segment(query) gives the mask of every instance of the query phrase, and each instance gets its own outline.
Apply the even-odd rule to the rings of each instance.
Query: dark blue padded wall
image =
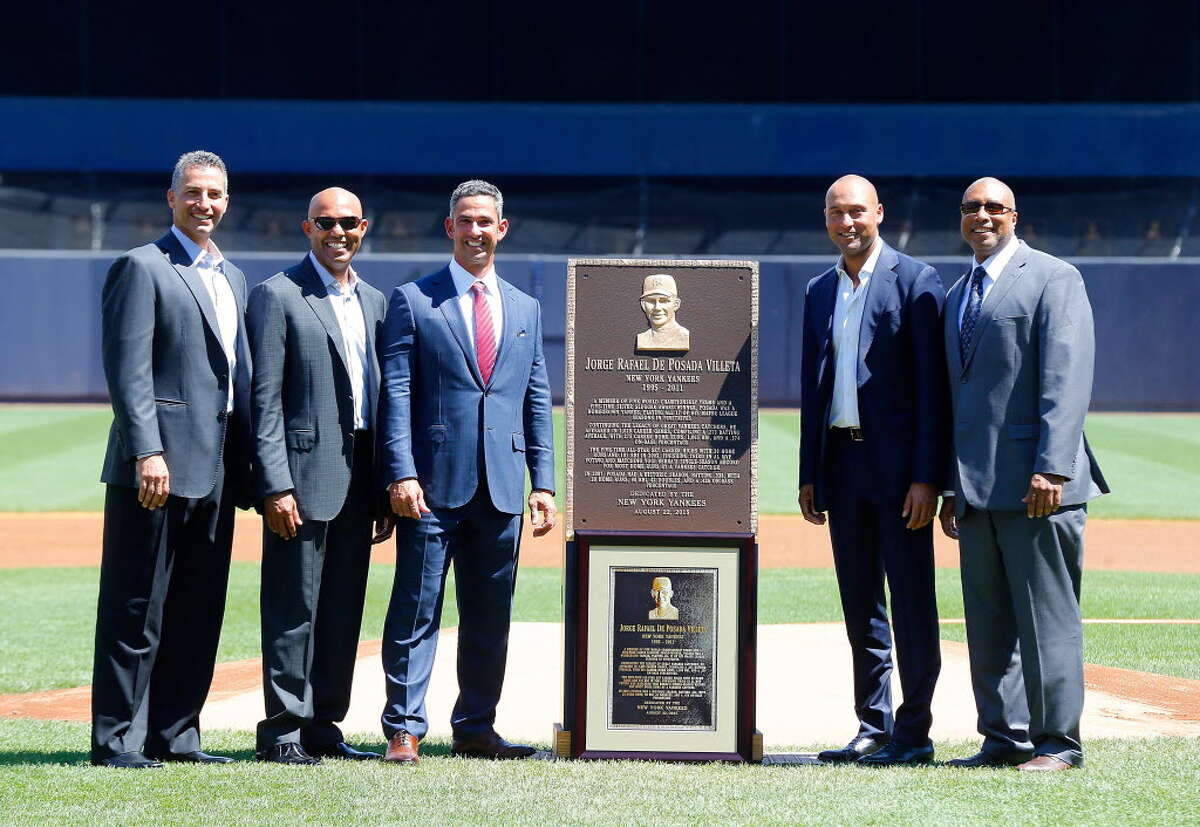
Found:
[[[1098,340],[1092,408],[1102,410],[1200,410],[1200,328],[1194,313],[1200,306],[1200,259],[1174,261],[1080,260],[1094,310]],[[99,294],[112,253],[0,252],[0,361],[0,399],[69,399],[104,398],[106,393],[99,352]],[[763,405],[798,405],[802,307],[806,282],[832,262],[819,257],[765,259],[760,266],[760,398]],[[500,259],[501,275],[542,301],[547,360],[556,400],[561,402],[564,376],[566,259],[557,257],[511,256]],[[439,268],[448,260],[438,256],[363,255],[356,261],[363,276],[386,293],[399,284]],[[231,254],[254,284],[300,259],[297,255]],[[965,269],[963,260],[934,260],[948,286]]]

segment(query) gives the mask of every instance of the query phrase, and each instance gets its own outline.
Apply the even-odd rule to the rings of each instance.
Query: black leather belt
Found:
[[[862,427],[833,427],[830,429],[834,434],[847,439],[852,442],[859,443],[864,442],[864,435]]]

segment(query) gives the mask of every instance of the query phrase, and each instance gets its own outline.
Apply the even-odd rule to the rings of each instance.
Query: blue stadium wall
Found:
[[[1093,410],[1200,410],[1200,327],[1194,317],[1200,305],[1200,259],[1165,261],[1085,259],[1076,262],[1084,275],[1095,314],[1097,349]],[[23,252],[0,252],[0,370],[0,400],[70,400],[106,398],[106,389],[100,359],[99,296],[112,253]],[[760,398],[763,405],[798,406],[802,307],[806,281],[831,264],[825,257],[763,259],[760,270]],[[548,363],[556,402],[563,394],[566,258],[501,255],[498,268],[504,277],[539,299],[543,307]],[[435,256],[364,254],[356,262],[365,279],[385,291],[443,266],[447,258]],[[253,285],[298,260],[299,255],[233,254]],[[965,269],[962,259],[933,260],[948,285]]]

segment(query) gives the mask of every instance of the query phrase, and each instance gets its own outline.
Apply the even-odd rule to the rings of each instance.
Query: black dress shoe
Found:
[[[288,742],[274,745],[268,749],[257,752],[256,757],[257,761],[295,765],[316,765],[321,763],[320,759],[309,755],[298,743]]]
[[[510,743],[493,731],[477,736],[455,736],[452,740],[452,754],[457,756],[478,757],[497,759],[507,759],[526,758],[536,753],[536,749],[532,746]]]
[[[1001,753],[996,753],[982,750],[976,754],[967,758],[952,759],[946,762],[946,766],[961,768],[991,768],[1016,766],[1029,760],[1033,754],[1016,751]]]
[[[383,758],[380,753],[356,750],[344,742],[339,742],[330,746],[319,748],[308,747],[307,751],[309,755],[314,757],[347,760],[375,760]]]
[[[92,759],[93,765],[127,769],[139,769],[158,768],[162,766],[161,762],[147,757],[140,751],[130,751],[117,754],[104,759]]]
[[[820,761],[828,763],[845,763],[858,761],[862,756],[872,754],[878,751],[888,744],[891,739],[884,736],[874,737],[857,736],[844,747],[840,749],[827,750],[819,752],[817,757]]]
[[[156,757],[159,761],[166,762],[195,763],[217,764],[232,763],[235,759],[225,756],[221,756],[209,754],[199,750],[182,753],[167,753]]]
[[[860,765],[881,767],[888,766],[929,764],[933,760],[934,750],[932,743],[928,742],[919,746],[911,746],[894,741],[875,752],[861,757],[856,763]]]

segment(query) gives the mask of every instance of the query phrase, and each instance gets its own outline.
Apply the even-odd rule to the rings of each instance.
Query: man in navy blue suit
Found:
[[[828,234],[842,254],[838,262],[808,284],[804,313],[799,504],[806,521],[825,525],[827,510],[836,572],[852,655],[858,732],[844,748],[820,752],[821,761],[883,765],[927,763],[933,759],[930,703],[941,666],[933,567],[932,521],[945,474],[948,448],[948,415],[940,316],[945,291],[935,269],[890,248],[877,233],[885,212],[872,183],[858,175],[847,175],[835,181],[826,194],[825,215]],[[884,588],[885,578],[892,597],[892,614],[904,701],[894,715],[891,696],[892,646]]]
[[[381,721],[388,746],[385,761],[417,763],[420,740],[428,730],[424,699],[434,660],[447,571],[454,563],[459,613],[458,660],[459,695],[452,714],[453,754],[497,758],[528,757],[535,749],[505,741],[492,729],[503,678],[522,517],[525,468],[529,470],[533,490],[528,501],[535,536],[547,533],[555,523],[553,445],[550,392],[543,352],[540,307],[536,300],[496,276],[493,254],[508,231],[501,192],[488,182],[473,180],[462,183],[452,194],[445,229],[453,245],[453,260],[439,272],[397,288],[391,296],[382,336],[381,461],[393,512],[398,516],[396,575],[385,624],[382,653],[388,698]]]

